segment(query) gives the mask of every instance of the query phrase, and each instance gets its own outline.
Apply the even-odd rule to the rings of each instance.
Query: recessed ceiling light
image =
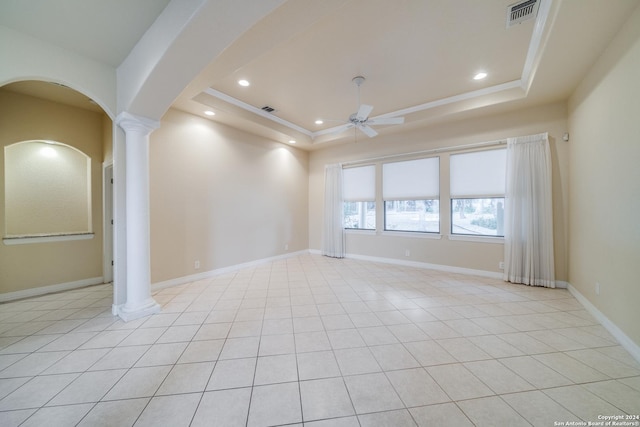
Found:
[[[315,124],[320,125],[324,123],[323,120],[322,120],[319,119],[315,121]]]
[[[215,114],[216,113],[210,110],[206,110],[208,111],[204,111],[204,114],[208,116],[214,116]]]
[[[242,86],[246,87],[250,85],[249,81],[245,79],[240,79],[242,80],[238,80],[238,84]]]
[[[294,140],[289,140],[288,142],[291,144],[295,144],[297,142]]]
[[[487,78],[487,73],[485,72],[479,72],[472,78],[475,80],[480,80],[485,78],[486,76]]]

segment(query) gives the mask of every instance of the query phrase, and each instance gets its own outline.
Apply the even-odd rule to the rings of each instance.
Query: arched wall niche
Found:
[[[4,202],[5,212],[5,238],[85,234],[92,233],[93,227],[91,212],[92,189],[91,184],[91,158],[79,149],[58,141],[44,140],[32,140],[18,142],[4,147],[5,194]]]

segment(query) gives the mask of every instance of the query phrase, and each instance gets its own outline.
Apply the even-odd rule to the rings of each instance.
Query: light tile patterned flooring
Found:
[[[112,295],[110,285],[96,286],[0,305],[0,426],[215,426],[401,426],[553,426],[555,421],[598,421],[598,415],[640,414],[640,365],[598,324],[566,290],[553,290],[509,284],[496,280],[352,260],[338,260],[312,255],[303,255],[155,292],[155,298],[163,307],[161,314],[125,323],[110,314]]]

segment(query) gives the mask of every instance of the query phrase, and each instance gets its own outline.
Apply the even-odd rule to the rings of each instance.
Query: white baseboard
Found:
[[[221,268],[204,272],[177,278],[151,284],[151,290],[155,291],[174,286],[205,279],[219,275],[225,274],[243,269],[260,265],[270,262],[289,258],[308,253],[310,251],[305,250],[299,251],[262,259],[252,261]]]
[[[101,284],[103,283],[103,276],[85,279],[76,281],[45,286],[0,294],[0,302],[6,302],[30,297],[39,296],[52,293],[74,289],[81,288],[87,286]]]
[[[403,260],[391,258],[376,257],[356,254],[346,254],[346,258],[368,261],[382,263],[399,265],[418,268],[436,270],[440,271],[485,277],[496,279],[502,279],[502,273],[451,266],[414,261]]]
[[[616,338],[621,345],[631,354],[634,359],[640,363],[640,346],[627,336],[623,331],[601,312],[585,297],[574,287],[568,282],[568,290],[585,308],[590,314],[594,316],[603,327]]]

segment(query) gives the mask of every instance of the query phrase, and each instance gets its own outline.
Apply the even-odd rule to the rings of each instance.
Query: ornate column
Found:
[[[124,321],[128,321],[149,315],[160,311],[160,307],[151,296],[150,285],[150,232],[149,199],[149,134],[160,126],[160,122],[124,112],[118,115],[116,122],[125,132],[126,211],[126,303],[118,308],[118,314]]]

